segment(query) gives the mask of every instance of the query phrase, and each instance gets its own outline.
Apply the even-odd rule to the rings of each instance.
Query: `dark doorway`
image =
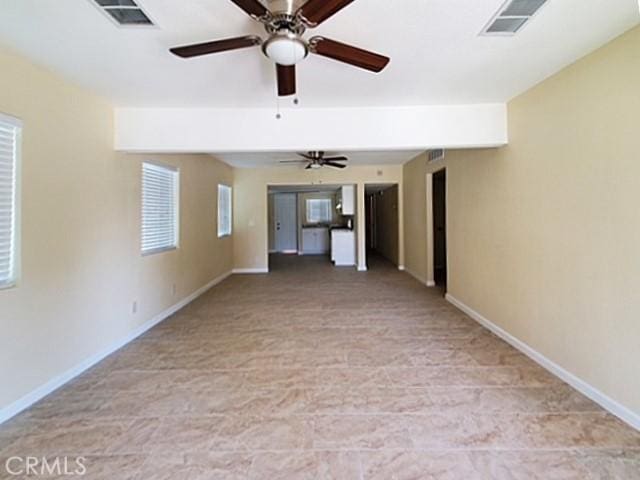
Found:
[[[398,266],[399,260],[399,227],[398,206],[399,190],[397,184],[383,184],[379,185],[367,184],[365,190],[366,239],[367,265],[370,270],[376,266],[391,262],[394,266]]]
[[[443,288],[446,293],[447,283],[447,259],[446,216],[446,170],[443,169],[433,174],[433,221],[434,243],[434,280],[437,286]]]

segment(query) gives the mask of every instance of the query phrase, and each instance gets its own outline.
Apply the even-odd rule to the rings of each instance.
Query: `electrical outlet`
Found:
[[[138,305],[137,301],[133,301],[132,306],[132,313],[135,314],[136,314],[138,309]]]

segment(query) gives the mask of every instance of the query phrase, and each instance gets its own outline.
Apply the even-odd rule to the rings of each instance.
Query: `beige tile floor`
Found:
[[[413,279],[378,261],[368,273],[332,268],[320,258],[274,258],[270,276],[234,276],[108,359],[0,428],[0,458],[14,455],[87,457],[88,479],[339,479],[343,480],[492,479],[640,479],[640,435],[494,336]]]

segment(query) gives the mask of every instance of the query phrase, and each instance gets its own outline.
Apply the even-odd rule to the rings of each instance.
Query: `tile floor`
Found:
[[[234,276],[56,393],[0,427],[0,458],[14,455],[86,457],[87,479],[269,479],[354,480],[483,479],[640,479],[640,434],[549,374],[444,301],[435,290],[427,290],[410,277],[378,261],[368,273],[332,268],[321,258],[274,258],[270,276]],[[0,478],[9,477],[1,462]]]

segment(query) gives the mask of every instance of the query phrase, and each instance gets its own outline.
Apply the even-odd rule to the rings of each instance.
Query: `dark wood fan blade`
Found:
[[[188,58],[227,51],[255,46],[260,45],[262,41],[258,36],[245,36],[243,37],[239,37],[215,41],[172,48],[170,49],[171,53],[183,58]]]
[[[323,159],[326,161],[348,161],[348,158],[343,156],[339,156],[337,157],[327,157]]]
[[[280,96],[287,96],[292,95],[296,93],[296,74],[295,65],[291,66],[285,66],[277,64],[277,72],[278,94]]]
[[[312,38],[309,42],[313,53],[339,61],[361,68],[378,73],[386,67],[390,60],[390,58],[368,51],[323,37],[318,36]]]
[[[299,155],[304,158],[309,160],[313,160],[314,158],[314,157],[308,154],[304,153],[296,153]]]
[[[325,160],[323,163],[326,166],[330,166],[336,168],[342,169],[346,168],[346,165],[330,161]]]
[[[259,18],[264,16],[270,12],[267,9],[260,1],[256,0],[230,0],[248,14],[254,17]]]
[[[355,0],[309,0],[297,11],[309,25],[314,26],[318,25],[326,20],[353,2]]]
[[[308,165],[306,165],[308,166],[304,168],[306,169],[309,170],[307,169],[312,169],[312,165],[310,164]]]

